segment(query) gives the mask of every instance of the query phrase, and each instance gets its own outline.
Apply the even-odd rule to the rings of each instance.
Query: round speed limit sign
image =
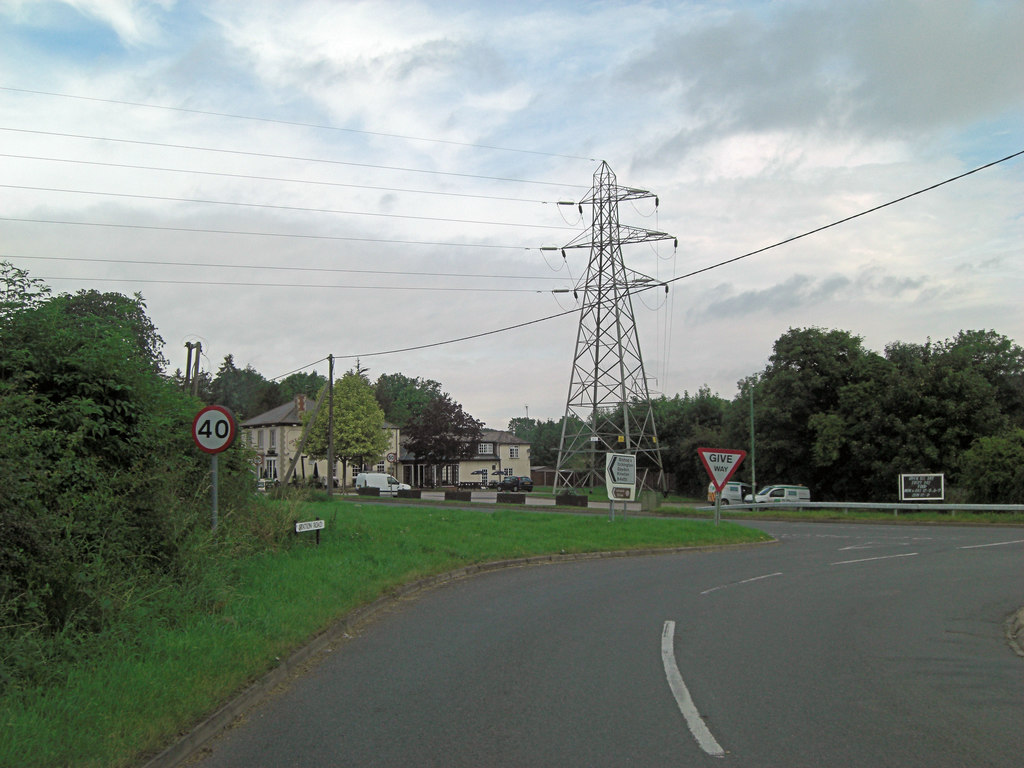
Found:
[[[230,447],[236,437],[236,429],[235,420],[230,410],[226,407],[218,405],[211,405],[202,409],[194,419],[192,432],[195,443],[203,451],[212,455],[223,451]]]

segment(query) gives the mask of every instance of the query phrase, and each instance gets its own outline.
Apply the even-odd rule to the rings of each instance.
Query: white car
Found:
[[[770,485],[759,490],[756,496],[747,495],[745,499],[748,503],[753,502],[759,504],[811,501],[810,490],[806,486],[798,485]]]
[[[411,486],[407,484],[402,483],[390,474],[384,473],[358,473],[354,482],[357,489],[365,487],[378,488],[381,495],[389,494],[394,495],[400,490],[411,490]]]

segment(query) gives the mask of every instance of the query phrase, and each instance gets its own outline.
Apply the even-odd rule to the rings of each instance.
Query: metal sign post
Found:
[[[212,529],[216,530],[218,519],[218,454],[231,446],[237,434],[236,422],[231,411],[226,406],[211,405],[201,409],[193,421],[192,430],[193,439],[200,450],[211,455],[211,475]]]

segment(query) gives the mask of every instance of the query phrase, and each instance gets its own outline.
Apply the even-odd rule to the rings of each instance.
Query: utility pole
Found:
[[[631,293],[658,285],[656,280],[625,268],[620,245],[676,239],[668,234],[619,224],[618,203],[653,198],[658,205],[657,197],[649,191],[619,186],[610,166],[603,161],[594,176],[592,189],[579,203],[594,208],[591,228],[562,248],[589,248],[590,254],[583,290],[583,298],[556,470],[555,487],[591,487],[604,484],[605,453],[623,453],[635,455],[640,488],[649,473],[654,473],[657,486],[665,490],[664,472],[631,299]]]
[[[186,342],[185,346],[188,351],[186,365],[184,373],[185,385],[186,390],[195,397],[198,393],[199,364],[202,347],[201,342]],[[195,351],[194,357],[193,350]]]
[[[328,474],[328,494],[329,500],[333,495],[333,490],[335,474],[334,448],[333,431],[333,420],[334,410],[333,405],[334,361],[333,354],[328,354],[329,370],[328,401],[328,465],[329,469]]]

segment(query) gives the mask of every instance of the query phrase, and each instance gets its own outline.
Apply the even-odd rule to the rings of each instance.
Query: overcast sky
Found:
[[[203,368],[215,373],[227,354],[271,378],[302,368],[326,374],[326,355],[336,355],[338,374],[360,362],[372,378],[392,371],[436,380],[473,415],[502,430],[512,417],[561,418],[578,327],[575,313],[505,331],[576,307],[571,292],[585,274],[588,251],[542,251],[571,241],[590,225],[589,210],[556,204],[585,197],[601,160],[609,164],[621,185],[649,190],[659,198],[621,205],[620,222],[671,234],[679,240],[623,247],[625,266],[671,285],[633,298],[651,393],[694,393],[701,385],[732,399],[738,380],[765,368],[774,340],[791,328],[847,329],[880,353],[888,343],[946,339],[963,329],[991,329],[1024,343],[1024,158],[1016,158],[843,225],[690,277],[684,276],[818,228],[1024,150],[1024,4],[1017,0],[883,0],[879,2],[454,2],[3,0],[0,4],[0,255],[61,292],[93,289],[143,295],[173,367],[185,367],[185,341],[203,343]]]

